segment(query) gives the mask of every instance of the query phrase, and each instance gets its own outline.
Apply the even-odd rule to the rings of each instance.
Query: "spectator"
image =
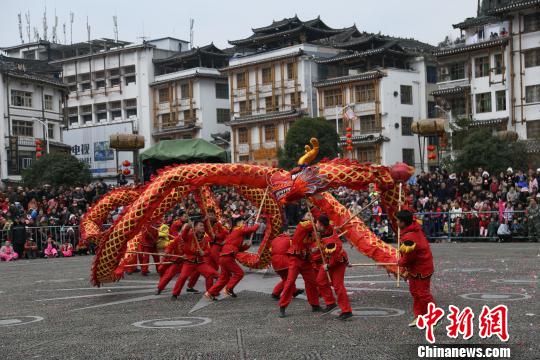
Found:
[[[61,245],[60,250],[60,251],[63,257],[69,257],[73,256],[73,247],[71,243],[69,242],[65,242]]]
[[[43,252],[43,256],[46,258],[49,258],[58,257],[58,252],[56,248],[56,244],[55,242],[49,234],[49,236],[47,239],[46,246]]]
[[[266,228],[266,222],[264,218],[260,218],[259,221],[259,226],[255,233],[255,239],[256,243],[260,244],[262,242]]]
[[[35,241],[29,236],[28,237],[24,246],[24,257],[28,259],[35,259],[39,255],[38,251],[38,247]]]
[[[508,225],[508,220],[505,219],[499,226],[497,232],[497,234],[499,238],[499,242],[505,242],[511,240],[512,237],[510,229]]]
[[[12,246],[10,241],[9,240],[5,242],[5,244],[0,249],[0,260],[3,261],[12,261],[17,259],[18,258],[18,254],[14,249]]]

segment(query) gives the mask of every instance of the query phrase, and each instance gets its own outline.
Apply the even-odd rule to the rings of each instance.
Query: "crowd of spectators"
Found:
[[[540,231],[540,208],[535,202],[540,200],[539,186],[540,180],[540,170],[515,171],[511,168],[498,174],[490,174],[487,170],[480,168],[475,171],[463,173],[449,173],[445,171],[423,172],[409,179],[408,201],[430,240],[445,239],[472,239],[487,238],[495,240],[522,240],[537,241]],[[101,179],[89,186],[72,188],[44,186],[39,188],[9,187],[0,192],[0,232],[3,245],[0,255],[15,252],[19,258],[70,256],[77,252],[86,253],[88,249],[78,249],[78,227],[81,217],[88,209],[90,205],[109,190],[109,186]],[[334,196],[344,205],[354,212],[379,236],[386,241],[392,240],[394,235],[379,200],[379,195],[375,186],[371,185],[365,191],[353,191],[344,187],[332,190]],[[250,222],[254,221],[258,209],[240,195],[235,188],[213,188],[225,222],[243,216]],[[191,193],[173,208],[164,219],[168,223],[185,214],[191,218],[200,217],[202,212]],[[286,223],[290,226],[296,225],[307,211],[306,203],[302,202],[285,206]],[[114,223],[122,208],[110,212],[107,223]],[[261,241],[264,231],[264,225],[254,239]]]

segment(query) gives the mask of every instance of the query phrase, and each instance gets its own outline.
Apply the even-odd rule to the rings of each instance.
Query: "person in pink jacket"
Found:
[[[70,242],[66,242],[62,244],[60,250],[63,257],[69,257],[73,256],[73,247],[71,243]]]
[[[49,236],[47,240],[47,245],[43,253],[45,258],[49,258],[56,257],[58,256],[58,252],[55,246],[53,238]]]
[[[12,246],[10,241],[9,240],[5,242],[5,244],[0,249],[0,260],[3,261],[10,261],[18,259],[18,255],[14,250]]]

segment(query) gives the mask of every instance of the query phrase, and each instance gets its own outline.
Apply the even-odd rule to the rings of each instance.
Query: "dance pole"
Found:
[[[400,240],[401,230],[398,224],[397,235],[397,258],[399,263],[400,257]],[[402,182],[400,182],[399,185],[399,194],[398,207],[398,211],[401,211],[402,199]],[[396,282],[397,287],[400,287],[400,268],[398,265],[397,269],[397,273]]]
[[[306,203],[309,215],[310,215],[312,225],[315,238],[316,238],[316,243],[319,250],[321,254],[321,257],[325,271],[326,274],[329,281],[329,284],[332,285],[332,281],[330,276],[329,273],[326,262],[325,257],[320,245],[320,238],[316,228],[315,221],[315,220],[311,211],[311,208],[309,204],[309,201],[306,197]]]
[[[353,267],[370,266],[394,266],[398,264],[396,263],[358,263],[354,264],[349,264],[348,267]]]
[[[370,203],[353,213],[349,219],[341,225],[337,227],[340,228],[340,229],[350,222],[350,221],[356,217],[363,211],[373,204],[375,202],[379,200],[376,197],[375,199],[370,202]]]
[[[126,267],[131,267],[142,266],[161,265],[174,264],[174,262],[158,262],[160,263],[155,263],[137,264],[130,264],[124,266]]]
[[[184,259],[185,257],[184,256],[171,254],[165,253],[155,253],[151,252],[135,251],[128,251],[125,253],[136,254],[142,254],[151,255],[162,256],[171,257],[180,258]]]
[[[268,185],[264,193],[263,198],[259,207],[255,220],[254,224],[256,224],[258,221],[262,211],[262,209],[266,200],[269,188]],[[251,244],[254,234],[254,232],[252,232],[250,236],[249,241]]]

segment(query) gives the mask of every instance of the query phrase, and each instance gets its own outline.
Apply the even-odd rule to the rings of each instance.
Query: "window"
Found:
[[[218,109],[220,108],[216,109],[216,113],[217,123],[226,123],[230,121],[230,110],[228,109]]]
[[[137,115],[137,108],[135,107],[136,108],[132,108],[126,109],[126,117],[130,118],[131,117],[136,117]]]
[[[107,112],[101,112],[96,114],[97,118],[98,121],[107,120]]]
[[[488,76],[490,67],[489,61],[489,57],[485,56],[486,57],[478,57],[474,59],[475,67],[475,76],[476,78]]]
[[[495,54],[494,57],[494,70],[496,75],[498,75],[502,74],[504,70],[503,55],[501,54]]]
[[[87,114],[92,113],[92,105],[84,105],[80,107],[80,113],[83,114]]]
[[[324,106],[326,107],[330,107],[341,106],[342,104],[342,93],[341,89],[330,89],[324,91]]]
[[[24,151],[25,152],[20,151],[19,154],[19,163],[20,169],[25,169],[31,166],[32,162],[33,162],[33,158],[35,155],[35,153],[34,152],[30,152]]]
[[[68,87],[68,91],[71,92],[76,92],[77,90],[77,85],[69,85]]]
[[[97,80],[95,81],[96,87],[96,89],[105,88],[106,86],[106,81],[104,80]]]
[[[68,119],[69,125],[79,124],[78,123],[78,108],[76,107],[72,107],[68,108]]]
[[[102,69],[102,71],[96,71],[94,74],[94,78],[97,79],[104,79],[105,77],[105,73]]]
[[[405,136],[411,136],[413,135],[412,130],[412,126],[413,118],[411,117],[402,117],[401,120],[401,125],[402,135]]]
[[[506,110],[506,90],[499,90],[501,91],[496,91],[495,95],[496,97],[496,111],[502,111]]]
[[[33,122],[17,120],[13,120],[12,125],[12,132],[14,136],[30,137],[34,137],[34,129]]]
[[[80,84],[81,88],[81,91],[86,91],[91,89],[92,87],[90,82],[85,82]]]
[[[53,96],[51,95],[44,95],[44,106],[45,110],[53,110]]]
[[[264,125],[264,138],[265,142],[272,142],[276,140],[275,131],[276,129],[274,124]]]
[[[239,104],[240,110],[240,114],[241,116],[246,115],[251,115],[251,107],[250,109],[251,102],[245,101],[240,101]]]
[[[28,51],[24,51],[23,53],[23,57],[24,59],[35,60],[35,50],[30,50]]]
[[[111,77],[110,82],[111,87],[118,86],[120,85],[120,78],[112,78]]]
[[[525,67],[527,68],[531,67],[540,66],[540,48],[535,48],[537,49],[533,49],[524,51],[524,55]]]
[[[54,139],[54,124],[48,124],[48,138],[50,139]]]
[[[110,69],[109,72],[109,77],[118,76],[120,75],[119,69],[117,68],[113,68],[115,69]]]
[[[412,90],[412,86],[405,85],[401,85],[400,88],[401,100],[401,104],[413,104]]]
[[[124,102],[124,106],[127,108],[132,108],[137,107],[137,99],[133,98],[131,99],[125,99]]]
[[[262,83],[265,84],[270,84],[272,81],[272,69],[269,67],[262,69]]]
[[[265,106],[266,112],[270,112],[279,110],[279,99],[276,95],[274,98],[274,105],[272,105],[272,96],[270,96],[265,98]]]
[[[540,102],[540,85],[533,85],[531,86],[526,86],[525,91],[526,103],[529,103]]]
[[[377,150],[374,146],[370,146],[368,147],[364,147],[358,148],[358,155],[357,157],[359,162],[363,163],[365,162],[376,163],[378,162],[377,155]]]
[[[83,123],[91,123],[92,121],[92,114],[84,114],[83,116],[82,114],[82,119]]]
[[[296,79],[296,73],[295,69],[296,65],[295,63],[288,63],[287,66],[287,79],[291,80],[292,79]]]
[[[159,103],[162,103],[169,102],[169,88],[160,88],[158,91],[158,95]]]
[[[426,70],[427,72],[427,82],[432,84],[437,83],[437,68],[434,66],[427,66]]]
[[[380,124],[377,120],[375,115],[374,114],[372,115],[361,116],[359,117],[360,123],[360,131],[362,134],[378,132],[382,130]]]
[[[72,76],[68,76],[64,77],[64,83],[69,84],[77,83],[76,82],[76,78],[73,74]]]
[[[446,68],[448,72],[444,75],[441,74],[442,80],[445,81],[451,81],[456,80],[465,79],[465,69],[466,67],[465,62],[458,62],[460,63],[455,63],[451,64]]]
[[[465,98],[455,98],[451,103],[451,111],[454,116],[462,115],[466,114],[466,102]]]
[[[136,76],[134,75],[130,75],[132,76],[126,76],[125,79],[125,84],[128,85],[132,83],[135,84],[136,82]]]
[[[190,97],[190,92],[189,83],[185,83],[180,85],[181,99],[186,99]]]
[[[414,149],[408,148],[403,148],[402,151],[402,161],[405,163],[410,166],[414,166],[415,162]]]
[[[228,84],[221,83],[217,83],[215,84],[216,94],[216,98],[221,99],[228,99],[229,97],[229,89]]]
[[[248,162],[250,159],[249,155],[239,155],[239,162]]]
[[[28,107],[32,107],[32,92],[28,92],[16,90],[11,90],[11,105],[14,106]]]
[[[355,99],[357,103],[366,103],[375,101],[375,92],[374,85],[372,84],[367,84],[363,85],[359,85],[355,87]]]
[[[476,112],[479,113],[490,112],[492,111],[491,102],[491,94],[492,93],[488,92],[486,93],[476,94]]]
[[[538,13],[529,14],[524,16],[524,32],[540,31],[540,12],[536,12]]]
[[[244,144],[248,143],[248,129],[244,127],[245,128],[238,128],[238,143],[240,144]]]
[[[121,102],[119,101],[109,102],[110,115],[110,119],[113,120],[117,120],[122,119]]]
[[[161,119],[162,127],[164,128],[168,128],[173,127],[177,125],[176,117],[176,113],[166,113],[161,115]]]
[[[428,101],[428,118],[437,118],[436,103],[432,101]]]
[[[530,139],[536,139],[540,138],[540,120],[537,120],[533,121],[526,121],[527,138]]]
[[[300,92],[295,92],[297,93],[291,93],[290,96],[291,102],[291,106],[294,108],[300,108],[301,104],[301,96]]]
[[[193,121],[195,117],[195,112],[190,110],[184,110],[183,113],[183,118],[185,122],[193,122]]]
[[[246,87],[246,80],[245,73],[243,72],[241,73],[237,73],[236,76],[237,87],[238,89],[242,89]]]
[[[135,74],[135,65],[129,65],[131,66],[127,66],[123,68],[123,73],[126,74]]]
[[[90,81],[90,73],[82,73],[84,74],[79,74],[79,81],[81,82]]]

